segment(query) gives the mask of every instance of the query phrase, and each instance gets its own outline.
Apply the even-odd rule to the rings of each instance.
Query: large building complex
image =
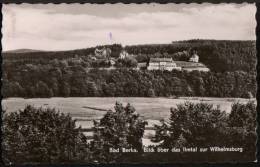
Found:
[[[202,63],[198,62],[199,60],[199,56],[195,53],[190,57],[189,61],[173,61],[173,59],[171,58],[150,58],[150,60],[147,66],[147,70],[165,70],[169,71],[176,70],[192,71],[203,71],[207,72],[211,70]],[[144,63],[142,63],[142,66],[144,66]]]
[[[173,69],[180,70],[181,70],[181,67],[177,67],[176,63],[171,59],[173,58],[150,58],[150,59],[147,69],[150,70],[165,70],[172,71]]]

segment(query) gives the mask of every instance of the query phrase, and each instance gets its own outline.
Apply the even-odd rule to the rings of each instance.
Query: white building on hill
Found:
[[[182,68],[182,70],[190,72],[193,71],[202,71],[206,72],[210,71],[210,69],[206,67],[203,63],[192,62],[180,61],[175,61],[175,62],[177,66]]]
[[[150,59],[147,69],[150,70],[165,70],[172,71],[173,69],[180,70],[181,70],[181,67],[177,67],[176,63],[171,59],[173,58],[150,58]]]

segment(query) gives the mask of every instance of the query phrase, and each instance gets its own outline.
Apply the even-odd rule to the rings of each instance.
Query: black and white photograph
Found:
[[[2,85],[1,89],[2,101],[2,158],[5,165],[44,164],[120,164],[124,163],[137,164],[193,163],[198,162],[218,163],[229,162],[233,163],[248,162],[256,162],[257,123],[256,98],[257,85],[256,80],[256,21],[255,17],[257,9],[255,3],[220,3],[160,4],[156,3],[136,4],[76,4],[29,4],[2,4]]]

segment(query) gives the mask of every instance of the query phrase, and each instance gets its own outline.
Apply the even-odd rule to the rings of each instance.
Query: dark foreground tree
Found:
[[[229,122],[228,120],[229,125],[232,129],[228,135],[230,143],[234,146],[239,146],[244,148],[244,152],[248,152],[245,155],[246,158],[254,157],[256,154],[256,143],[257,139],[256,128],[256,112],[257,114],[255,102],[251,101],[245,104],[238,103],[234,103],[232,106],[231,112],[229,116]]]
[[[143,121],[137,113],[136,114],[135,108],[128,104],[124,107],[121,103],[116,103],[115,108],[115,112],[111,111],[107,112],[102,119],[98,122],[94,122],[94,139],[91,145],[91,149],[93,152],[93,157],[95,162],[120,162],[125,161],[124,158],[128,158],[128,153],[122,153],[125,151],[122,149],[128,149],[132,151],[137,151],[137,153],[129,154],[136,156],[142,151],[142,139],[147,122]],[[115,150],[119,150],[119,153],[113,153],[112,149]]]
[[[256,106],[253,101],[251,101],[245,104],[238,103],[234,103],[232,106],[231,112],[229,116],[229,125],[233,127],[242,127],[249,131],[255,130],[256,126]]]
[[[218,107],[214,107],[210,104],[202,103],[193,104],[195,103],[186,102],[186,103],[177,105],[177,107],[171,109],[171,114],[169,122],[163,121],[161,126],[156,125],[156,134],[153,139],[154,141],[159,142],[160,140],[162,147],[173,148],[193,147],[202,148],[219,147],[238,148],[242,148],[242,152],[217,152],[195,153],[191,155],[187,153],[182,153],[178,159],[182,161],[185,160],[190,161],[188,160],[207,161],[230,161],[234,160],[239,161],[255,161],[256,145],[256,106],[252,101],[245,104],[237,103],[232,105],[231,113],[229,115],[222,111]],[[168,155],[160,158],[172,157],[172,153]]]
[[[163,145],[169,147],[194,147],[198,146],[205,147],[215,145],[222,141],[223,134],[222,133],[224,129],[227,125],[227,118],[225,112],[220,110],[219,108],[214,108],[213,105],[205,103],[200,103],[194,104],[196,103],[185,102],[184,104],[180,104],[175,108],[171,108],[171,114],[169,123],[163,122],[162,126],[156,126],[157,130],[155,131],[157,132],[154,139],[156,141],[163,141]]]
[[[43,163],[68,163],[77,162],[75,163],[86,162],[89,158],[89,151],[85,136],[81,133],[79,128],[76,128],[75,121],[68,115],[58,112],[53,109],[35,108],[31,106],[27,106],[24,110],[20,110],[19,112],[7,113],[3,114],[3,123],[2,130],[3,130],[2,155],[3,159],[6,164],[21,164],[28,163],[32,164]]]

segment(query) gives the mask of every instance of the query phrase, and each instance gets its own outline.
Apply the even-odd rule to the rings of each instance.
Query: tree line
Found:
[[[143,144],[142,139],[147,122],[141,118],[133,106],[129,104],[124,106],[120,103],[116,103],[114,111],[108,111],[99,122],[94,121],[94,127],[93,140],[89,141],[87,139],[81,131],[81,127],[76,127],[75,121],[68,115],[61,113],[54,109],[46,108],[35,108],[29,105],[22,110],[15,112],[3,114],[3,124],[2,157],[5,165],[31,164],[36,164],[43,163],[47,164],[68,163],[72,164],[89,163],[152,163],[195,162],[229,162],[233,161],[238,162],[255,161],[256,143],[256,106],[253,101],[245,104],[233,103],[230,115],[210,104],[186,102],[178,105],[170,110],[171,114],[168,123],[162,122],[162,125],[156,125],[156,133],[152,140],[161,142],[159,146],[148,146],[155,149],[159,147],[166,148],[199,147],[208,148],[213,146],[224,147],[238,147],[243,149],[243,152],[212,152],[208,151],[203,153],[198,152],[192,153],[179,152],[177,153],[148,153],[142,151]],[[125,148],[138,150],[137,152],[129,153],[114,153],[110,151],[111,148],[118,149]]]
[[[68,66],[61,61],[55,66],[51,64],[45,65],[21,65],[11,69],[12,66],[4,66],[2,95],[5,97],[25,97],[29,98],[38,97],[162,97],[195,96],[226,97],[237,97],[250,98],[255,97],[256,89],[255,73],[253,72],[236,71],[232,72],[204,72],[194,71],[190,72],[180,71],[156,71],[138,70],[125,68],[109,70],[95,69],[90,69],[79,66]]]

